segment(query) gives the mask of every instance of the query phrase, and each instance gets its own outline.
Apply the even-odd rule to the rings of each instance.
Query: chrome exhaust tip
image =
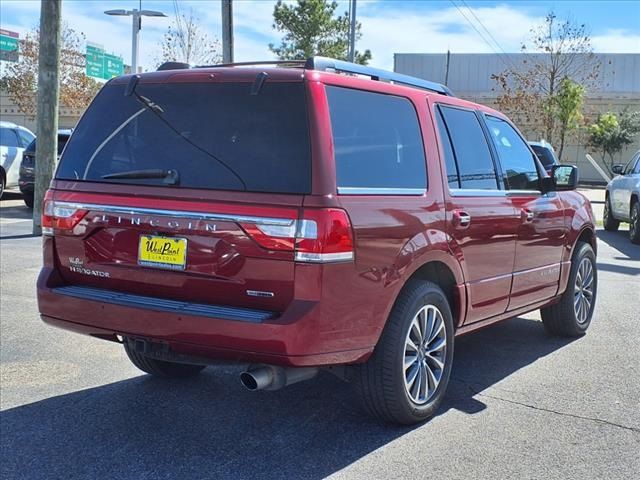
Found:
[[[287,368],[270,365],[251,367],[240,375],[240,380],[243,386],[251,391],[264,390],[277,390],[286,386],[315,377],[320,369],[312,367],[298,368]]]

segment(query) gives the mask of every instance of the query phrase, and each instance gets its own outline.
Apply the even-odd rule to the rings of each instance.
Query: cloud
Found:
[[[611,53],[640,53],[640,34],[626,30],[616,29],[611,29],[600,35],[596,35],[592,36],[592,44],[596,52]]]

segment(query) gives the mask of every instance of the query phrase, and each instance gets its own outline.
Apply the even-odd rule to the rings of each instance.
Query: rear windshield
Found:
[[[69,134],[58,134],[57,149],[58,155],[61,155],[65,145],[69,138]],[[28,153],[33,153],[36,151],[37,139],[34,139],[27,147],[25,150]]]
[[[555,164],[555,159],[552,153],[549,149],[543,147],[532,145],[531,147],[542,164],[545,168],[549,168]]]
[[[310,149],[304,89],[303,83],[272,83],[266,82],[256,96],[251,94],[252,83],[180,84],[138,84],[131,96],[124,96],[125,85],[108,85],[102,89],[75,130],[66,148],[57,173],[57,179],[64,179],[149,185],[165,185],[166,179],[159,172],[174,170],[178,175],[177,187],[283,193],[309,193],[311,182]],[[135,178],[103,178],[128,172],[140,172]],[[148,175],[155,178],[145,178],[144,172],[153,172]]]

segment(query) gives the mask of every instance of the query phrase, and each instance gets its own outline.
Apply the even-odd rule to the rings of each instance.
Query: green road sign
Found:
[[[104,79],[110,79],[116,76],[122,75],[124,72],[124,66],[122,58],[115,55],[105,53],[104,48],[100,45],[89,43],[87,43],[86,50],[86,75],[92,77]]]
[[[19,54],[19,33],[1,29],[0,30],[0,60],[6,61],[17,62]]]
[[[104,51],[102,47],[98,45],[87,43],[86,48],[86,75],[92,77],[100,78],[104,78]]]
[[[104,54],[104,77],[102,78],[109,79],[118,76],[122,75],[124,72],[124,66],[122,58],[114,55],[108,54]]]

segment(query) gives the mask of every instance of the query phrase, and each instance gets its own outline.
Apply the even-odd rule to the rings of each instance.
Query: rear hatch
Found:
[[[295,242],[304,196],[311,190],[311,159],[305,91],[303,81],[267,81],[257,89],[254,82],[225,82],[209,74],[210,81],[157,81],[151,78],[105,85],[84,116],[67,145],[60,162],[54,186],[45,204],[44,229],[55,237],[56,260],[62,279],[69,285],[176,301],[246,307],[276,312],[284,310],[293,297]]]

